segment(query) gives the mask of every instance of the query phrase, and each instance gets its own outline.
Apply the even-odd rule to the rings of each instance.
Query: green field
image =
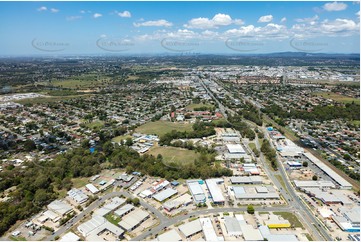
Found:
[[[100,76],[98,81],[98,76],[95,74],[87,74],[82,76],[76,77],[71,78],[73,79],[63,80],[53,80],[50,84],[54,86],[65,88],[75,89],[79,89],[94,88],[102,86],[104,82],[108,81],[109,79],[110,78]]]
[[[330,99],[334,99],[332,100],[343,103],[350,103],[354,101],[355,103],[360,104],[360,99],[356,98],[354,98],[346,96],[331,92],[316,92],[312,95],[320,96],[324,98]]]
[[[90,123],[86,124],[87,127],[92,129],[96,128],[100,128],[104,126],[104,122],[99,120],[95,121],[94,121]]]
[[[126,140],[128,138],[132,138],[132,136],[130,135],[122,135],[120,136],[115,137],[111,140],[114,142],[118,142],[117,143],[121,141],[119,140]]]
[[[255,149],[256,147],[255,143],[250,143],[248,144],[251,150]]]
[[[172,147],[162,147],[158,146],[158,147],[151,148],[148,153],[148,154],[152,155],[156,157],[158,154],[162,154],[163,160],[166,164],[169,163],[173,162],[179,165],[181,165],[191,163],[199,156],[196,152],[192,150],[188,150],[180,148]]]
[[[85,178],[87,177],[83,178],[74,178],[71,180],[73,184],[74,189],[75,188],[79,188],[84,186],[89,183],[89,178]]]
[[[24,105],[27,104],[38,104],[55,102],[59,101],[66,100],[74,98],[87,96],[89,95],[71,95],[67,96],[56,96],[44,97],[34,98],[24,99],[13,101]]]
[[[135,131],[139,133],[151,134],[155,134],[159,136],[161,136],[172,131],[173,130],[182,131],[180,132],[187,131],[192,131],[192,124],[175,123],[167,121],[158,121],[154,122],[150,122],[140,126]]]
[[[26,241],[26,238],[22,236],[14,237],[16,236],[10,236],[9,238],[13,241]]]
[[[215,107],[213,106],[215,105],[209,104],[200,103],[196,104],[195,103],[191,104],[185,107],[188,109],[193,110],[196,108],[205,107],[207,107],[207,110],[209,110]]]
[[[298,219],[295,214],[294,214],[290,212],[273,212],[274,215],[279,215],[283,218],[287,220],[291,223],[291,225],[295,227],[299,227],[303,228],[303,225],[302,224]]]
[[[111,213],[108,214],[104,217],[111,223],[117,226],[119,225],[117,224],[121,221],[121,217],[120,219],[119,217],[114,215]]]

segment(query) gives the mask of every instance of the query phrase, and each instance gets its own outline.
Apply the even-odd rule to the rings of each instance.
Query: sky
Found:
[[[0,55],[16,56],[27,55],[68,55],[117,54],[121,55],[138,54],[243,54],[285,52],[336,53],[360,53],[360,6],[359,2],[203,2],[53,2],[0,2]]]

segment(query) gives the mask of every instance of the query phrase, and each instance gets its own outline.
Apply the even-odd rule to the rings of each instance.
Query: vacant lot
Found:
[[[317,93],[313,93],[313,95],[320,96],[324,98],[335,100],[335,101],[343,103],[351,103],[353,101],[358,104],[360,104],[360,99],[356,98],[354,98],[346,96],[331,92],[315,92]]]
[[[211,109],[214,108],[214,105],[210,104],[205,103],[207,104],[202,103],[194,104],[195,103],[191,104],[185,107],[188,109],[193,110],[196,108],[206,107],[208,111],[209,110]]]
[[[135,131],[140,133],[151,134],[155,134],[159,136],[161,136],[173,130],[180,131],[192,131],[192,124],[175,123],[167,121],[157,121],[155,122],[150,122],[140,126]]]
[[[122,135],[120,136],[115,137],[111,140],[114,142],[120,142],[122,140],[126,140],[128,138],[132,138],[132,136],[130,135]]]
[[[303,225],[302,224],[298,219],[295,214],[288,212],[273,212],[274,215],[279,215],[290,222],[292,226],[297,227],[303,228]]]
[[[168,163],[174,162],[179,165],[182,165],[194,162],[195,159],[199,156],[195,151],[183,149],[182,148],[170,147],[154,147],[147,153],[156,157],[158,154],[162,154],[163,160],[166,164]]]

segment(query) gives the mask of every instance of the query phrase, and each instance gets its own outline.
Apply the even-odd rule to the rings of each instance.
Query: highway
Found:
[[[304,224],[312,234],[314,238],[320,241],[324,240],[331,241],[333,240],[331,236],[327,233],[322,222],[316,219],[314,214],[310,210],[302,201],[298,196],[287,175],[282,163],[278,161],[280,167],[279,172],[270,171],[268,166],[261,151],[260,160],[267,174],[275,185],[279,190],[284,198],[288,201],[293,211],[297,213],[303,222],[302,224]],[[224,116],[227,121],[227,116],[224,115],[227,108],[217,99],[201,80],[200,82],[209,95],[219,106],[221,112]],[[284,182],[286,191],[282,187],[280,183],[275,174],[280,174]],[[274,148],[271,140],[267,132],[264,127],[259,127],[265,133],[273,148]],[[256,146],[260,151],[260,145],[257,138],[256,141]],[[253,123],[246,120],[245,121],[249,124],[254,127],[258,127]],[[317,224],[317,230],[315,227]]]

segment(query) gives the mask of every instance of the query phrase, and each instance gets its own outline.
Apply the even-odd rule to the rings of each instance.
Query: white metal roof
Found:
[[[92,184],[87,184],[86,187],[90,192],[94,194],[99,192],[99,190]]]
[[[185,237],[188,237],[201,231],[202,231],[202,228],[199,219],[198,219],[191,222],[183,224],[184,225],[179,226],[179,230],[183,233]]]
[[[153,198],[160,202],[161,202],[170,197],[178,193],[178,191],[172,188],[167,188],[167,189],[160,192],[154,195],[153,194]]]
[[[242,145],[238,144],[227,144],[226,146],[230,154],[231,153],[245,153],[244,149],[243,149]]]
[[[72,232],[69,232],[65,234],[59,241],[65,242],[72,241],[79,241],[80,239],[81,238]]]
[[[228,233],[231,234],[237,233],[240,234],[242,233],[241,227],[239,221],[234,217],[227,216],[225,217],[224,218],[224,223]]]
[[[243,234],[244,239],[247,241],[254,241],[263,240],[263,237],[258,229],[254,229],[252,225],[246,224],[248,225],[241,225],[241,229]]]
[[[118,225],[128,231],[137,226],[144,220],[148,217],[149,217],[149,214],[146,212],[140,209],[137,209],[129,214],[123,218],[123,220],[118,223]]]
[[[117,216],[121,217],[125,214],[132,210],[133,208],[134,210],[134,206],[131,204],[127,204],[118,209],[114,212]]]
[[[159,241],[182,241],[182,239],[180,235],[179,235],[175,229],[173,229],[171,230],[166,232],[158,236],[157,239]]]
[[[216,182],[218,181],[214,179],[207,179],[206,182],[207,186],[212,197],[213,202],[224,202],[225,200],[225,199],[220,188],[219,187]]]
[[[212,224],[212,222],[210,218],[201,218],[199,219],[203,230],[203,232],[205,236],[205,240],[208,241],[218,241],[218,238],[216,233]]]
[[[56,200],[52,202],[46,207],[54,212],[62,216],[63,215],[73,210],[71,206],[68,204],[64,202],[59,200]]]

